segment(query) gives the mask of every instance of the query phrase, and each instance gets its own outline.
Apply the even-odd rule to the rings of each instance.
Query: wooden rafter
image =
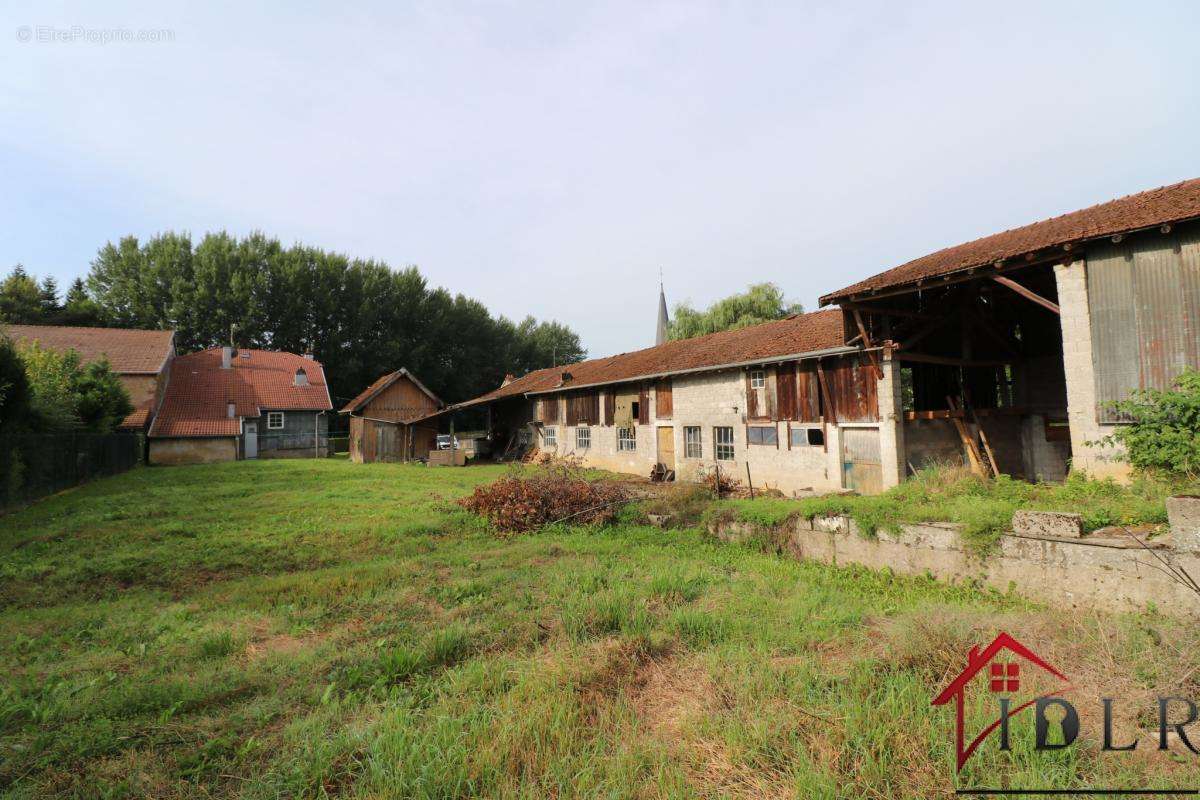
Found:
[[[856,302],[847,301],[839,303],[843,309],[891,316],[912,318],[919,319],[926,319],[930,318],[930,314],[909,310],[890,307],[882,307]]]
[[[974,360],[907,352],[901,350],[896,353],[894,357],[900,360],[964,367],[991,367],[1006,366],[1012,363],[1012,359],[1002,360]]]
[[[1057,314],[1061,314],[1060,307],[1053,302],[1042,297],[1026,287],[1009,278],[1003,276],[993,275],[992,280],[1010,289],[1025,298]]]
[[[883,373],[872,349],[873,345],[859,310],[853,308],[852,313],[856,323],[861,339],[867,350],[865,351],[868,358],[876,375],[876,380],[882,380]]]

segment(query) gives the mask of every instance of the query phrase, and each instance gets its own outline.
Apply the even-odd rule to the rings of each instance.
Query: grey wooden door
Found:
[[[843,486],[862,494],[874,494],[882,491],[882,471],[880,451],[880,434],[878,428],[868,427],[864,428],[843,428],[841,432],[842,446]]]

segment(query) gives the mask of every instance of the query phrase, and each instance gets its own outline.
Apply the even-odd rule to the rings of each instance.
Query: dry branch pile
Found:
[[[464,508],[487,518],[492,525],[505,532],[526,531],[552,522],[567,521],[573,524],[603,524],[612,520],[621,504],[630,499],[628,491],[619,484],[599,481],[589,482],[565,469],[552,470],[526,477],[512,476],[502,478],[489,485],[477,487],[473,493],[459,501]]]

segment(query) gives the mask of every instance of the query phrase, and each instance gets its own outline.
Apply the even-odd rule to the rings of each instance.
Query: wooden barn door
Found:
[[[880,434],[878,428],[866,427],[862,428],[841,428],[843,477],[844,486],[861,494],[876,494],[882,491],[882,465],[880,451]]]
[[[674,471],[676,468],[675,462],[674,439],[674,427],[657,427],[657,458],[658,462],[664,465],[667,470]]]

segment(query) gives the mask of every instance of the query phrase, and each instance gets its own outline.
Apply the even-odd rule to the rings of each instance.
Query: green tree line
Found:
[[[564,324],[527,317],[519,322],[492,315],[480,301],[429,285],[416,267],[393,269],[382,261],[358,259],[300,244],[288,247],[261,232],[238,238],[223,232],[206,234],[196,243],[187,233],[165,232],[143,242],[131,236],[101,247],[85,280],[75,281],[60,304],[52,281],[37,282],[18,266],[0,285],[0,320],[16,323],[81,324],[176,330],[179,350],[189,352],[232,342],[241,347],[312,353],[324,364],[335,403],[353,396],[383,373],[405,365],[448,402],[470,398],[498,387],[506,373],[522,374],[532,369],[578,361],[587,356],[578,335]]]

